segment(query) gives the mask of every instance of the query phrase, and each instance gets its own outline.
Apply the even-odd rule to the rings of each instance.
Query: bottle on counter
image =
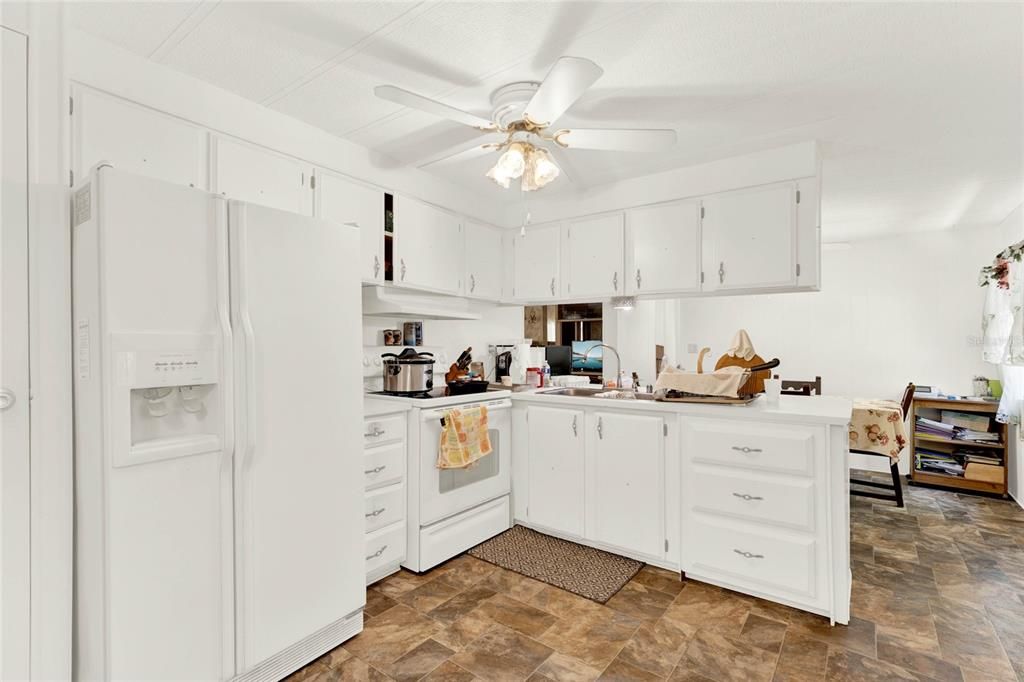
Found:
[[[547,387],[551,385],[551,367],[547,360],[544,360],[542,367],[542,386]]]

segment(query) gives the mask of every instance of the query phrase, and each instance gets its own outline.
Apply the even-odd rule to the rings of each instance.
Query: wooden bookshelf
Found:
[[[1008,489],[1008,432],[1006,424],[996,422],[994,418],[998,409],[998,403],[984,400],[951,400],[914,397],[908,426],[911,430],[909,436],[911,470],[910,483],[935,486],[964,491],[989,493],[1006,497]],[[918,470],[916,454],[919,446],[932,451],[951,454],[964,449],[984,450],[1002,459],[1002,480],[979,480],[971,477],[970,466],[966,467],[964,476]],[[942,410],[985,416],[989,419],[989,431],[999,434],[999,443],[978,443],[970,441],[952,439],[934,435],[917,433],[917,416],[940,421]]]

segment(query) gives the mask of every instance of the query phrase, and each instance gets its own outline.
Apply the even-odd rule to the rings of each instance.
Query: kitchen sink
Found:
[[[635,399],[644,400],[654,400],[653,394],[647,393],[638,393],[628,390],[623,390],[599,388],[589,388],[574,387],[570,388],[562,388],[544,391],[543,393],[547,395],[554,395],[578,397],[590,397],[614,400],[631,400]]]

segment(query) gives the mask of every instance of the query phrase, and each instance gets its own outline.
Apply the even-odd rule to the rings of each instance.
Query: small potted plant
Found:
[[[989,384],[989,380],[983,376],[974,376],[973,381],[973,396],[980,397],[986,397],[990,394]]]

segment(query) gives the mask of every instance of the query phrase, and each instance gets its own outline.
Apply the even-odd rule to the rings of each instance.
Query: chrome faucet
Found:
[[[619,376],[621,369],[621,359],[617,350],[613,347],[607,344],[602,343],[593,346],[586,351],[583,357],[584,362],[588,359],[593,350],[603,347],[609,349],[614,353],[616,361],[616,370],[614,375],[613,384],[613,388],[622,388],[619,384]]]

